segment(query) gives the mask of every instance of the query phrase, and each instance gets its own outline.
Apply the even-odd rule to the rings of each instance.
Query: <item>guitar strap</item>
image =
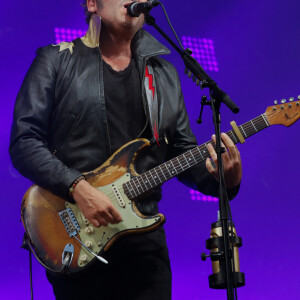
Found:
[[[145,76],[144,86],[145,88],[149,111],[150,121],[151,128],[153,136],[158,146],[159,146],[159,137],[158,110],[158,104],[157,93],[156,84],[155,80],[154,73],[152,66],[148,64],[146,67]]]

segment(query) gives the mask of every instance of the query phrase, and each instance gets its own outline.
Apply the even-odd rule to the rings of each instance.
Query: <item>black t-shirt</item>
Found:
[[[112,69],[112,67],[103,60],[105,102],[107,114],[108,126],[110,141],[112,152],[114,152],[126,143],[138,137],[142,130],[146,122],[146,118],[142,99],[141,82],[138,69],[135,60],[131,59],[129,66],[125,69],[119,72]]]

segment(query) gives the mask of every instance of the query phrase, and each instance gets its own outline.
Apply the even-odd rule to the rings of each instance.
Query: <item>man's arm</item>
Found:
[[[177,177],[182,183],[207,195],[218,196],[219,184],[217,180],[217,169],[211,164],[211,160],[210,159],[197,165],[184,172]],[[170,158],[177,156],[197,146],[198,145],[195,137],[191,130],[188,115],[185,106],[181,89],[179,78],[177,86],[178,88],[179,106],[176,131],[169,157]],[[242,174],[241,169],[241,162],[239,153],[233,142],[223,134],[222,137],[224,139],[225,145],[229,150],[224,161],[224,169],[228,195],[230,199],[234,198],[238,192]],[[208,149],[213,161],[216,162],[216,154],[214,148],[209,146]]]
[[[40,186],[66,198],[68,197],[68,190],[73,181],[81,175],[81,172],[68,167],[55,156],[49,149],[47,144],[52,111],[53,113],[55,87],[57,73],[47,53],[47,48],[42,48],[37,51],[37,56],[34,60],[24,80],[16,100],[10,142],[10,146],[9,150],[12,162],[15,168],[24,176]]]
[[[56,78],[57,76],[56,71],[47,53],[47,49],[43,48],[38,51],[37,55],[26,76],[17,97],[14,114],[9,151],[13,165],[23,176],[29,179],[36,184],[66,199],[71,200],[69,197],[69,188],[76,179],[83,174],[79,171],[68,167],[51,152],[47,145],[50,124],[54,106]],[[105,226],[109,223],[115,224],[121,221],[121,217],[119,213],[113,206],[108,197],[85,181],[77,183],[73,193],[73,198],[77,203],[84,215],[96,226],[104,225]]]

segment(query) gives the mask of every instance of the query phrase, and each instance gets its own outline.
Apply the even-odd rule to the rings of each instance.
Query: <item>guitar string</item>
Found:
[[[134,184],[137,190],[139,195],[160,184],[170,179],[180,173],[200,162],[210,156],[206,154],[203,158],[203,154],[198,152],[204,149],[206,149],[205,144],[212,144],[212,140],[207,142],[203,145],[198,146],[185,153],[178,156],[171,160],[140,175],[136,177],[131,180]],[[245,132],[245,136],[246,138],[263,129],[268,126],[262,115],[261,115],[237,127],[242,128]],[[160,182],[159,184],[153,179],[153,180],[147,176],[155,172],[156,174],[154,178],[158,178]],[[190,155],[197,159],[197,163],[190,160],[190,162],[186,159]],[[234,137],[236,140],[236,136],[232,129],[231,131],[227,132],[228,135]],[[142,184],[145,186],[146,190],[142,189]],[[174,166],[173,167],[170,173],[170,165]],[[163,167],[170,175],[164,172]],[[161,178],[162,174],[166,178],[164,179]],[[176,174],[173,176],[175,170]],[[149,182],[150,186],[146,183]],[[142,192],[139,191],[141,188]],[[193,152],[194,150],[199,150]],[[180,170],[177,169],[180,168]]]

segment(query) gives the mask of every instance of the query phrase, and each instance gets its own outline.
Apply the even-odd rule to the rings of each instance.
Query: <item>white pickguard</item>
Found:
[[[72,204],[66,201],[66,208],[71,208],[79,224],[80,228],[78,233],[82,242],[91,250],[98,255],[102,251],[106,244],[115,236],[125,231],[143,229],[151,226],[160,221],[160,216],[156,215],[143,218],[134,213],[132,201],[125,194],[123,190],[123,184],[131,179],[130,174],[126,174],[111,184],[97,188],[102,192],[108,196],[121,215],[123,221],[118,224],[110,224],[106,227],[102,226],[98,228],[93,226],[83,215],[76,204]],[[83,267],[89,263],[89,262],[95,257],[82,246],[79,258],[78,265]]]

